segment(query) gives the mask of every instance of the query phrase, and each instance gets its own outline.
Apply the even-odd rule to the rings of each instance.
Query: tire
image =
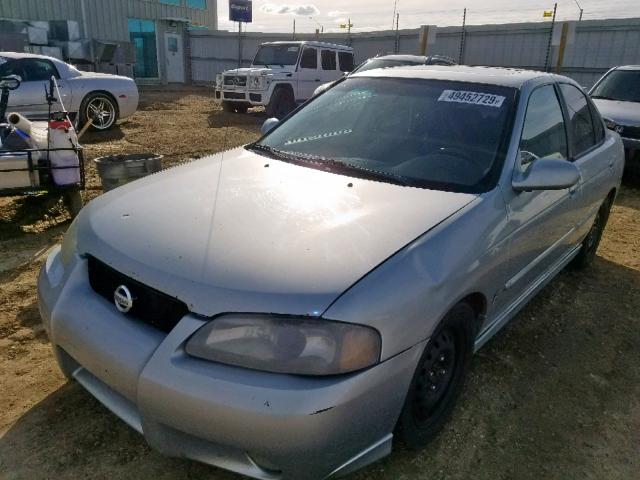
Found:
[[[223,100],[222,105],[224,111],[230,113],[238,113],[243,114],[247,112],[249,105],[244,103],[224,101]]]
[[[79,190],[69,190],[64,193],[63,199],[66,207],[72,219],[75,218],[82,208],[83,204],[82,198]]]
[[[467,303],[458,303],[447,315],[437,328],[426,346],[415,372],[396,429],[396,433],[409,449],[423,448],[441,430],[450,416],[460,394],[471,363],[476,330],[476,316],[474,311]]]
[[[119,115],[117,103],[110,95],[98,92],[94,92],[86,96],[82,101],[78,115],[79,119],[78,128],[81,129],[89,119],[94,120],[90,130],[97,131],[105,131],[111,129],[115,125]]]
[[[273,117],[281,119],[287,116],[295,107],[295,100],[291,91],[284,88],[276,88],[266,108],[267,117]]]
[[[611,199],[607,198],[600,207],[597,213],[591,228],[582,242],[580,250],[569,265],[574,269],[583,269],[589,267],[593,262],[604,230],[608,220],[612,203]]]

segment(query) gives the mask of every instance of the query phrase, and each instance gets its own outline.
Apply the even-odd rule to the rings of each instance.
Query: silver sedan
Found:
[[[88,119],[92,119],[92,128],[99,131],[111,129],[118,119],[125,118],[133,114],[137,109],[139,96],[137,87],[133,80],[124,76],[80,71],[70,65],[52,57],[25,53],[0,52],[0,78],[10,75],[18,75],[21,80],[21,86],[10,94],[8,106],[8,111],[16,111],[30,118],[37,119],[47,118],[48,110],[45,93],[51,77],[55,77],[59,86],[60,98],[66,110],[78,116],[79,124],[83,125]],[[59,102],[53,105],[53,111],[61,110],[61,106]]]
[[[349,473],[390,453],[395,440],[417,449],[436,435],[451,414],[474,354],[567,264],[583,268],[592,262],[620,183],[624,153],[620,137],[608,129],[579,85],[567,78],[543,73],[472,67],[401,67],[357,73],[306,104],[283,122],[267,121],[260,141],[160,173],[109,192],[90,203],[73,222],[61,246],[49,256],[38,278],[40,312],[61,368],[161,452],[193,459],[260,479],[322,479]]]

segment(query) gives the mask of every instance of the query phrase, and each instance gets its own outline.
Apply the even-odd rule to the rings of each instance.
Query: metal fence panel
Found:
[[[561,73],[573,78],[588,88],[605,72],[613,66],[625,64],[640,64],[640,18],[582,21],[577,25],[575,43],[566,47]],[[550,22],[516,24],[467,26],[462,64],[496,66],[544,70],[551,29]],[[194,82],[214,82],[216,73],[238,66],[238,41],[236,32],[193,32],[191,38],[192,78]],[[321,36],[321,40],[326,42],[353,45],[356,64],[375,55],[394,52],[396,44],[396,31],[383,31],[379,32],[355,33],[349,36],[343,33],[328,33]],[[458,60],[462,35],[461,27],[438,28],[435,44],[427,46],[427,53],[446,55]],[[292,40],[292,34],[280,33],[251,33],[244,34],[242,66],[248,66],[260,43],[279,40]],[[420,29],[398,31],[398,53],[418,54],[420,46]],[[554,46],[549,53],[548,67],[555,71],[558,47]],[[312,40],[316,37],[311,34],[298,34],[295,39]]]

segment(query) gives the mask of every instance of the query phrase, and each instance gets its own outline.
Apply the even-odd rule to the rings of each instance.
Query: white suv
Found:
[[[323,83],[334,81],[354,68],[353,48],[340,45],[314,41],[289,41],[287,42],[271,42],[262,44],[256,54],[251,67],[226,71],[216,76],[215,95],[216,100],[221,100],[224,110],[245,113],[250,106],[265,106],[268,116],[282,118],[295,108],[296,104],[311,98],[316,88]]]

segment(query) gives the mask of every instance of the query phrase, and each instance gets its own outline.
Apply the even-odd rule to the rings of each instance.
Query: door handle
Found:
[[[320,82],[322,80],[318,79],[313,80],[316,82]]]

